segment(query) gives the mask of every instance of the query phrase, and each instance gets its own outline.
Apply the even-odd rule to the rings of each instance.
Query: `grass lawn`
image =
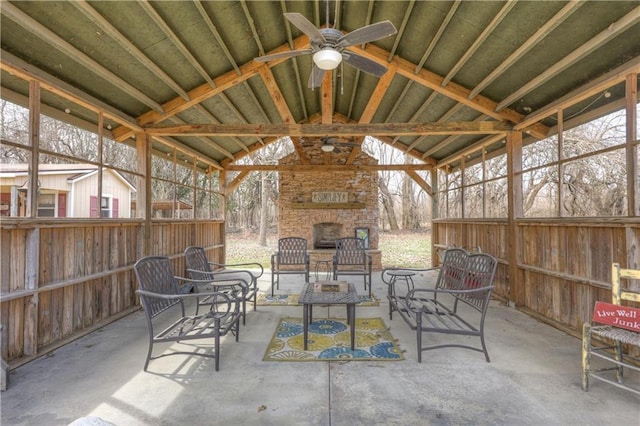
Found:
[[[431,263],[431,236],[429,231],[388,231],[379,234],[379,248],[382,252],[382,268],[393,266],[418,267],[428,267]],[[259,246],[259,236],[255,234],[228,233],[227,238],[227,263],[259,262],[266,268],[270,268],[270,257],[277,246],[277,235],[270,235],[267,239],[267,246]]]

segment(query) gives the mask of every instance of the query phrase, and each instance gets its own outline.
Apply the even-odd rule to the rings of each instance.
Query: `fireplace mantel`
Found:
[[[294,209],[362,209],[366,208],[365,203],[356,202],[346,203],[325,203],[303,202],[295,202],[290,205]]]

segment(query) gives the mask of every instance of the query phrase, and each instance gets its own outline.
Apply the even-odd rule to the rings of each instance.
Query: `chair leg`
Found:
[[[417,350],[418,362],[421,363],[422,359],[421,355],[422,351],[422,341],[421,320],[421,315],[417,313],[416,317],[416,321],[417,343]]]
[[[480,335],[481,344],[487,363],[490,363],[490,359],[486,346],[484,338],[484,332],[482,329]]]
[[[589,385],[590,361],[591,361],[591,340],[590,325],[584,322],[583,327],[582,352],[582,388],[584,391],[588,391]]]
[[[219,334],[216,334],[215,339],[215,371],[219,371],[220,348],[220,338]]]
[[[143,370],[144,371],[146,372],[148,368],[149,362],[151,358],[152,353],[153,343],[151,339],[149,342],[148,351],[146,359]]]
[[[619,340],[615,342],[615,360],[620,363],[622,363],[623,359],[622,344]],[[619,363],[616,368],[616,376],[618,383],[623,383],[623,366]]]

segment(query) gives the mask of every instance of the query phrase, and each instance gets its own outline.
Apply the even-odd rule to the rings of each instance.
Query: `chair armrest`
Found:
[[[461,295],[477,293],[482,293],[493,290],[496,286],[491,285],[487,286],[470,289],[466,289],[460,290],[439,288],[435,289],[425,289],[423,288],[410,290],[407,294],[407,299],[414,298],[416,293],[432,293],[435,297],[439,294]]]
[[[208,285],[218,287],[240,286],[245,293],[248,289],[249,285],[246,280],[240,278],[224,279],[224,276],[221,280],[219,276],[229,275],[236,272],[227,271],[229,272],[220,271],[222,272],[209,272],[187,269],[187,272],[199,274],[203,276],[210,276],[212,279],[191,279],[183,277],[173,277],[177,280],[198,285]],[[197,293],[201,295],[203,293]]]
[[[254,278],[258,278],[262,276],[264,272],[264,269],[262,265],[258,263],[249,263],[229,264],[225,264],[213,262],[208,262],[212,266],[219,267],[224,269],[229,268],[243,268],[241,267],[247,268],[258,269],[260,272],[255,275],[250,271],[245,269],[239,269],[247,272],[251,274]]]

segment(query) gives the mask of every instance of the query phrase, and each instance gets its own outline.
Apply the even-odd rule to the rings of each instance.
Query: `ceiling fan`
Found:
[[[336,138],[322,137],[322,143],[320,147],[322,151],[327,152],[332,152],[338,149],[339,151],[339,146],[350,147],[361,147],[361,144],[341,141]]]
[[[389,20],[378,22],[355,30],[347,34],[343,34],[340,30],[329,27],[328,0],[327,3],[327,28],[317,28],[303,15],[299,13],[284,13],[284,15],[292,24],[309,37],[311,48],[294,50],[267,55],[255,58],[254,61],[265,62],[282,58],[288,58],[312,53],[314,64],[308,82],[308,87],[312,89],[320,86],[326,71],[335,69],[342,61],[364,72],[380,77],[387,71],[387,67],[346,49],[347,47],[370,42],[396,34],[397,30]]]

